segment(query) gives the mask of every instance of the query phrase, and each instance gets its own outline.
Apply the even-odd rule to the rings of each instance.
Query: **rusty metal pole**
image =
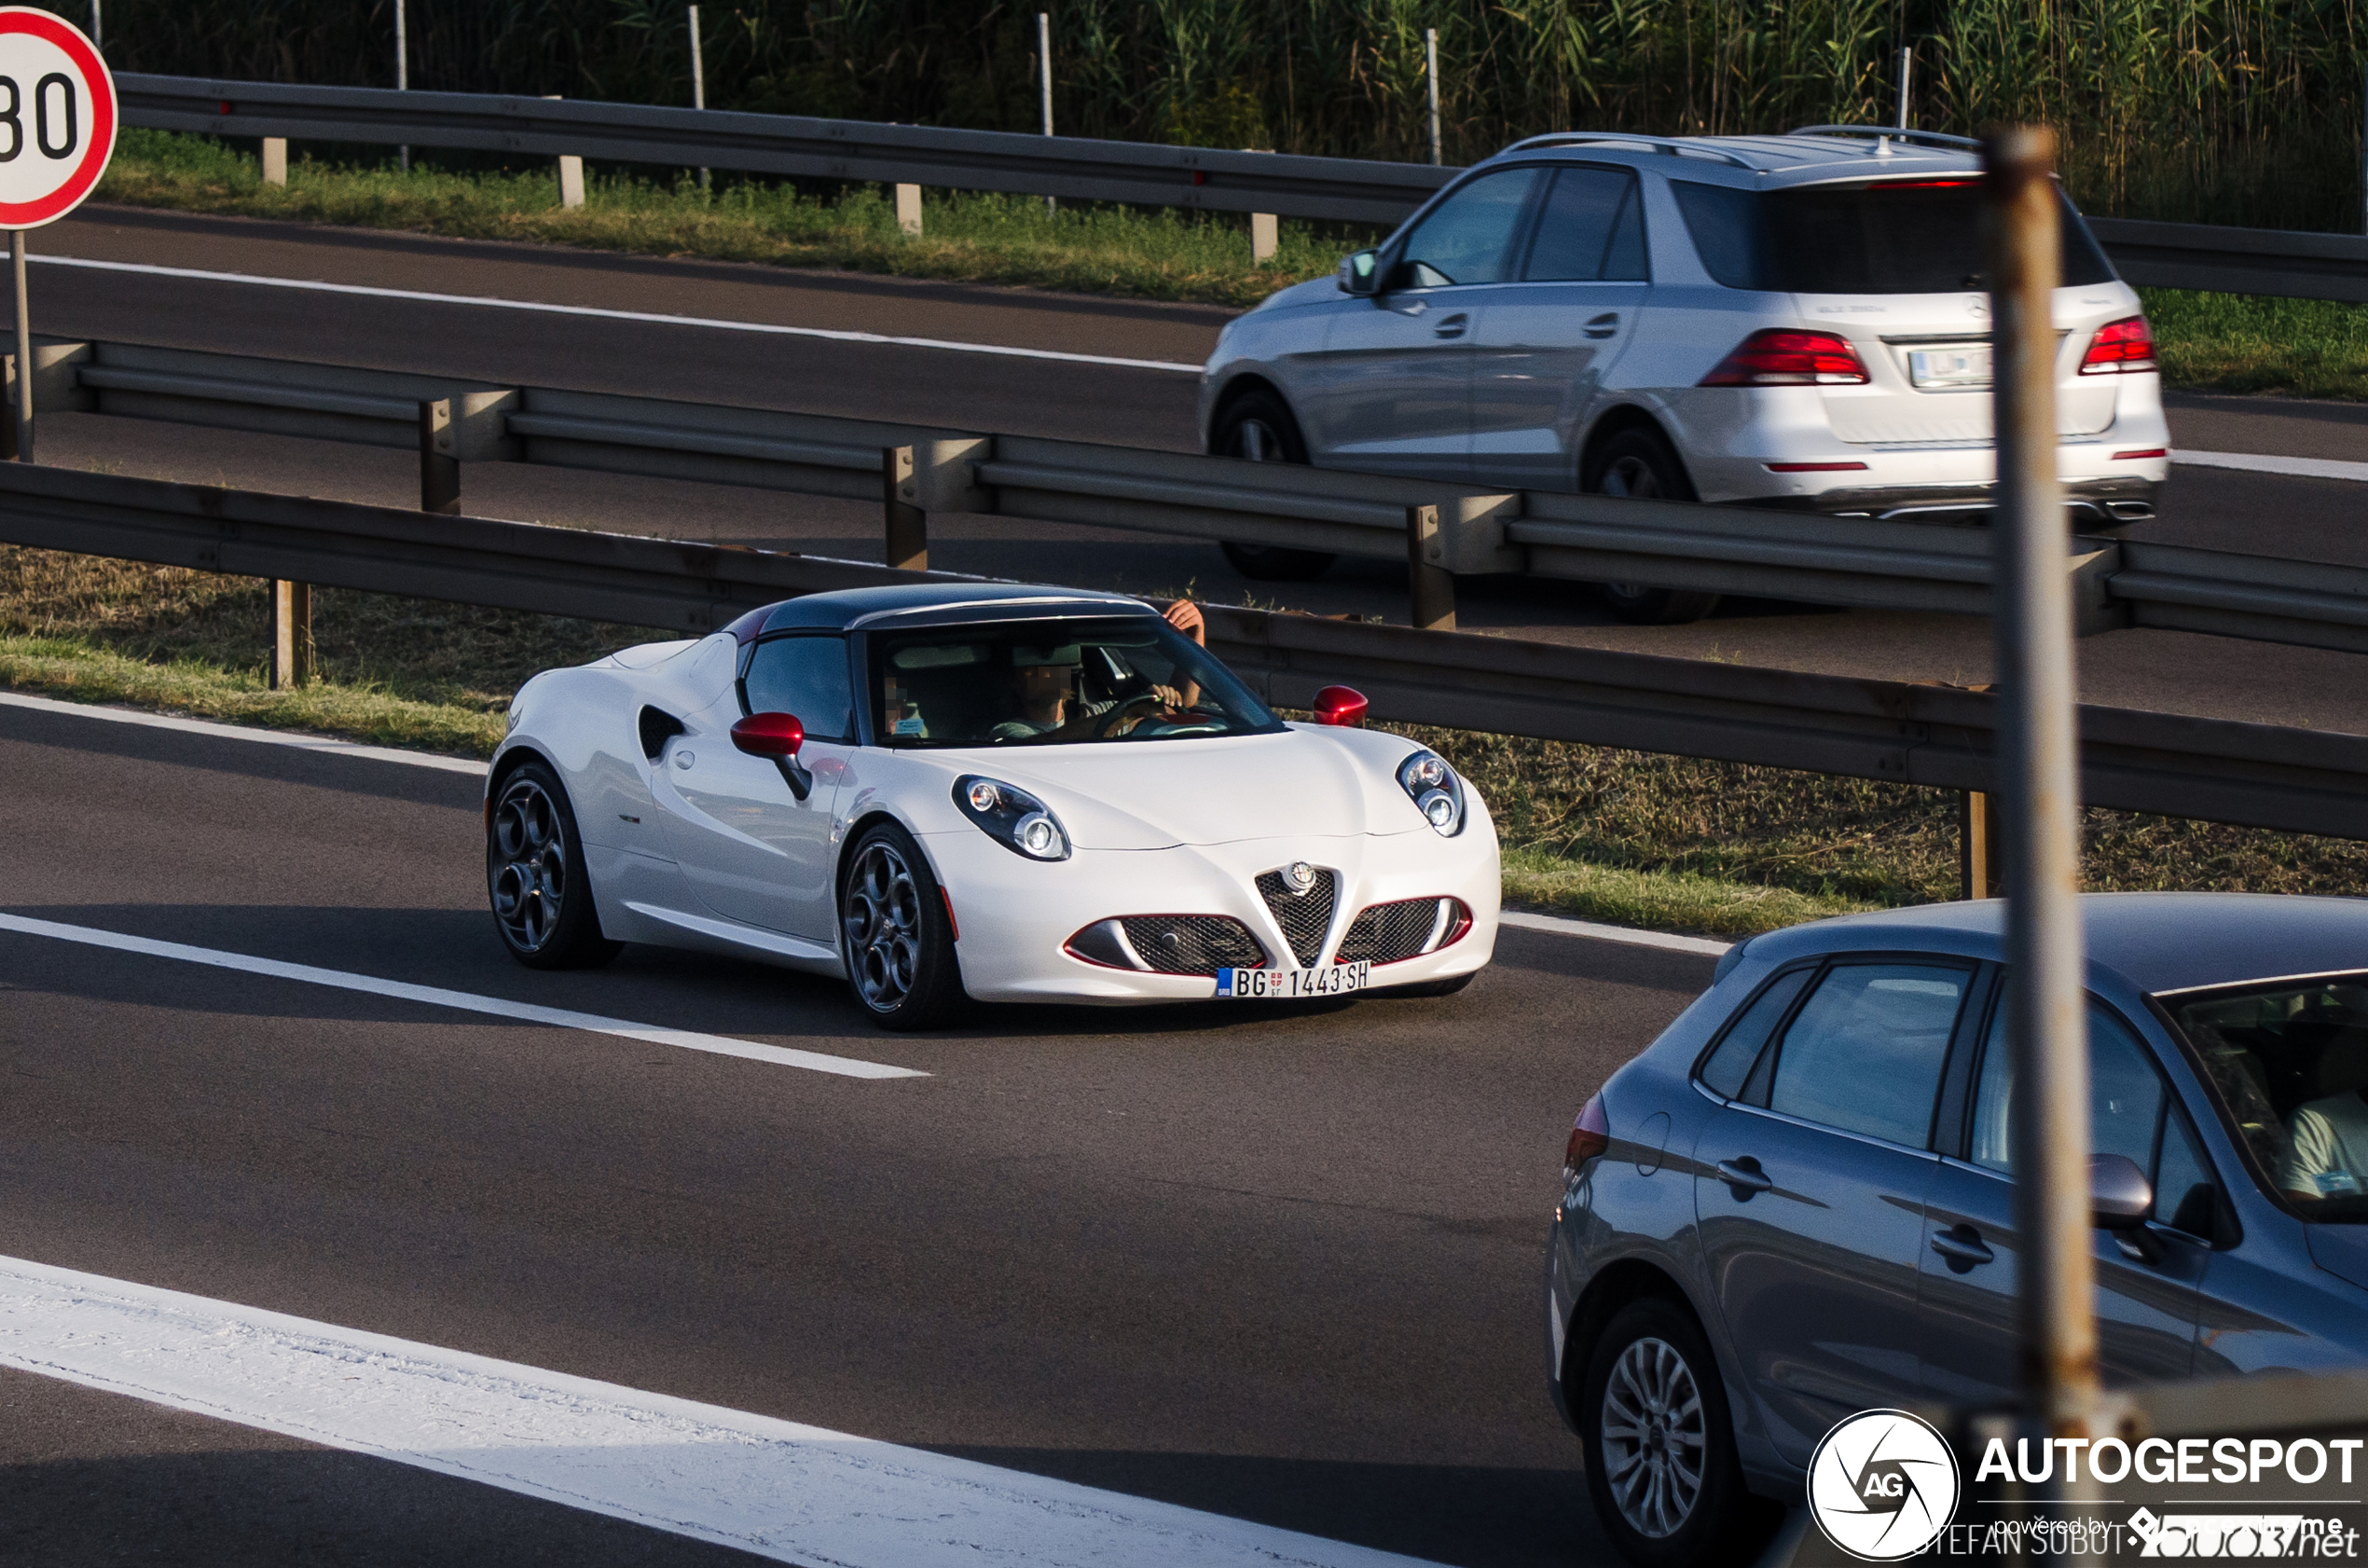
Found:
[[[1997,607],[1993,622],[2003,702],[2002,791],[2005,812],[2007,1007],[2015,1080],[2010,1129],[2017,1246],[2021,1417],[2032,1437],[2086,1437],[2098,1411],[2084,986],[2085,949],[2077,895],[2077,776],[2072,610],[2067,574],[2068,522],[2058,474],[2052,298],[2060,274],[2059,199],[2053,177],[2054,136],[2046,127],[1997,129],[1983,140],[1995,361]]]

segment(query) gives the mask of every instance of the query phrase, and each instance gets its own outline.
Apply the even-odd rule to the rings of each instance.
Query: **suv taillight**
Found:
[[[2148,324],[2142,316],[2134,316],[2108,323],[2096,331],[2079,370],[2084,375],[2150,371],[2156,369],[2155,348]]]
[[[1870,378],[1850,341],[1835,334],[1786,329],[1764,329],[1749,336],[1699,382],[1703,386],[1750,386],[1864,384]]]
[[[1564,1171],[1565,1180],[1576,1180],[1585,1163],[1605,1152],[1609,1146],[1608,1123],[1599,1093],[1586,1103],[1575,1123],[1566,1147]]]

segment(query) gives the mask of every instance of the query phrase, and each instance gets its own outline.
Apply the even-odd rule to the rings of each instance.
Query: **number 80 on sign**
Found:
[[[20,7],[0,7],[0,230],[36,227],[64,217],[93,191],[112,155],[118,120],[117,98],[111,76],[94,46],[79,30],[50,12]]]

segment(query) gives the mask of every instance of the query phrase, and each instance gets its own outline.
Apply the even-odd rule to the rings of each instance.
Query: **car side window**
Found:
[[[1635,175],[1624,170],[1571,167],[1557,172],[1544,202],[1522,275],[1526,281],[1642,281],[1647,276],[1641,208]]]
[[[756,644],[742,680],[742,698],[748,713],[786,712],[799,719],[808,736],[816,739],[844,741],[852,738],[853,697],[845,640],[834,636],[803,636],[771,640]]]
[[[1758,195],[1754,191],[1696,182],[1673,180],[1669,186],[1705,270],[1722,286],[1747,290],[1763,288],[1761,217]]]
[[[1933,1114],[1950,1038],[1972,977],[1970,970],[1935,964],[1875,962],[1838,964],[1829,970],[1786,1029],[1775,1055],[1767,1101],[1769,1108],[1803,1120],[1920,1148],[1928,1146]]]
[[[2173,1107],[2166,1118],[2155,1181],[2155,1221],[2208,1241],[2214,1240],[2219,1211],[2217,1181],[2196,1133],[2183,1110]]]
[[[1420,222],[1407,241],[1399,264],[1399,286],[1427,287],[1503,282],[1511,276],[1511,247],[1538,172],[1527,167],[1486,173],[1458,188]]]
[[[1813,973],[1813,969],[1800,969],[1779,976],[1742,1011],[1700,1068],[1700,1081],[1728,1100],[1739,1097],[1754,1065],[1792,1003]]]
[[[2123,1155],[2151,1174],[2167,1090],[2147,1049],[2121,1018],[2093,1000],[2086,1009],[2091,1104],[2090,1140],[2092,1152]],[[2006,1038],[2006,1008],[2000,1005],[1988,1031],[1976,1093],[1971,1154],[1973,1163],[2004,1174],[2012,1174],[2009,1127],[2013,1091],[2011,1053]]]

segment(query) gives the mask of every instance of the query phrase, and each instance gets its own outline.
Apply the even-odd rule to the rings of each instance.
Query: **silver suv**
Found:
[[[1205,448],[1218,454],[1472,484],[1475,488],[1587,491],[1955,523],[1985,521],[1994,478],[1988,307],[1979,226],[1980,170],[1970,141],[1930,134],[1821,126],[1785,135],[1663,139],[1602,131],[1527,139],[1464,173],[1377,248],[1344,258],[1337,277],[1286,288],[1228,325],[1203,373],[1201,416]],[[2152,516],[2169,447],[2150,333],[2140,304],[2067,201],[2057,299],[2060,472],[2079,527],[2111,526]],[[1705,595],[1614,587],[1613,608],[1635,620],[1691,619],[1711,604]],[[1264,579],[1313,576],[1329,557],[1303,551],[1227,545],[1237,568]]]

